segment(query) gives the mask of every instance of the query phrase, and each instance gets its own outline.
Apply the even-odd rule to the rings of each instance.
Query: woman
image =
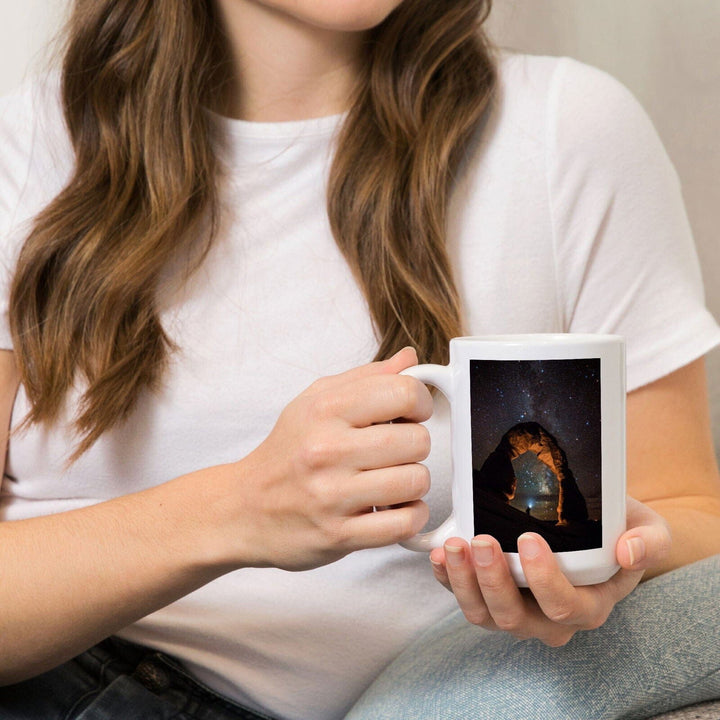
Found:
[[[476,28],[488,9],[481,0],[319,3],[308,0],[76,0],[61,79],[6,101],[2,113],[2,216],[7,308],[1,364],[3,427],[11,426],[2,500],[2,643],[0,707],[4,717],[218,717],[338,718],[344,716],[362,692],[413,639],[460,606],[464,636],[480,643],[475,625],[500,632],[484,638],[539,638],[533,648],[564,646],[580,630],[598,627],[640,580],[719,552],[720,494],[708,426],[701,356],[720,340],[718,328],[702,305],[697,266],[672,170],[644,114],[623,88],[602,73],[566,60],[491,55]],[[497,545],[474,559],[467,542],[453,538],[428,561],[395,545],[428,522],[426,497],[439,514],[448,487],[441,446],[428,457],[432,399],[423,385],[398,373],[419,360],[444,362],[448,339],[461,333],[562,331],[620,332],[629,338],[629,491],[628,531],[617,544],[621,572],[600,587],[571,588],[537,536],[520,549],[531,592],[515,589]],[[421,709],[391,709],[393,715],[451,717],[457,700],[442,689]],[[359,715],[378,718],[390,699],[372,702]],[[471,650],[456,664],[472,681]],[[537,657],[536,683],[549,666]],[[532,718],[532,702],[517,715]]]

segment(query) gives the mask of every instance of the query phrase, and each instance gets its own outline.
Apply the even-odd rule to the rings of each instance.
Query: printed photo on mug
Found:
[[[515,552],[517,536],[527,531],[537,532],[545,538],[554,552],[597,548],[602,545],[602,488],[600,358],[550,360],[470,360],[470,377],[474,534],[487,533],[497,538],[505,552]]]

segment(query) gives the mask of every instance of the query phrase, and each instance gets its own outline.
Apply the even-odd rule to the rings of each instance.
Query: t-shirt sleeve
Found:
[[[557,66],[551,87],[548,109],[547,169],[561,310],[566,331],[620,334],[627,339],[628,391],[647,384],[702,356],[720,342],[720,329],[705,305],[699,265],[677,175],[647,114],[625,86],[604,72],[565,57]]]

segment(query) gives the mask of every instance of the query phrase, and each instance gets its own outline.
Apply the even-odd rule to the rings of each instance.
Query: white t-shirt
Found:
[[[181,349],[173,356],[160,392],[142,396],[129,422],[107,434],[69,470],[63,466],[74,440],[65,420],[51,431],[36,427],[11,439],[0,499],[0,519],[17,519],[76,508],[152,486],[187,472],[244,457],[266,437],[283,407],[316,378],[370,361],[377,347],[364,300],[331,236],[325,209],[326,178],[339,116],[314,120],[271,124],[223,120],[231,143],[224,159],[232,170],[223,199],[223,225],[208,258],[185,287],[169,284],[162,297],[162,323]],[[500,90],[492,115],[472,148],[453,195],[448,236],[469,333],[580,332],[618,333],[627,337],[629,390],[644,385],[696,359],[720,341],[720,331],[704,307],[699,269],[675,173],[644,111],[625,88],[606,74],[572,60],[503,54],[500,61]],[[322,720],[339,719],[373,678],[417,635],[456,606],[452,595],[434,581],[426,556],[395,547],[357,552],[327,567],[296,574],[273,569],[244,569],[228,574],[122,631],[122,636],[180,657],[203,682],[229,697],[282,718]],[[0,303],[0,347],[11,348],[6,319],[7,279],[31,217],[61,189],[73,164],[52,82],[29,86],[0,103]],[[431,505],[436,522],[447,513],[449,472],[446,407],[441,403],[430,425],[433,440]],[[15,425],[24,417],[28,403],[21,387],[12,417]]]

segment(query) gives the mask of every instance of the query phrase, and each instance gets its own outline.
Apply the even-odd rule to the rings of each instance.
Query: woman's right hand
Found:
[[[416,379],[398,374],[418,361],[414,349],[406,348],[391,358],[316,381],[285,408],[267,439],[247,457],[230,467],[229,481],[234,487],[228,495],[226,537],[230,543],[227,550],[241,566],[271,566],[289,570],[303,570],[330,563],[355,550],[392,544],[416,534],[428,520],[428,507],[420,500],[429,490],[429,472],[421,463],[431,450],[427,428],[419,424],[432,414],[432,398],[426,387]]]
[[[417,423],[431,415],[432,403],[428,391],[418,380],[398,374],[418,360],[409,348],[390,359],[319,380],[286,407],[269,436],[257,449],[238,462],[204,468],[134,493],[52,515],[0,523],[0,565],[4,574],[0,589],[0,637],[0,685],[18,682],[64,662],[97,642],[233,569],[251,566],[272,566],[296,571],[329,563],[357,549],[391,544],[415,534],[427,520],[427,508],[420,500],[428,488],[428,472],[419,463],[430,451],[427,430]],[[2,350],[0,356],[0,448],[4,445],[18,379],[13,353]],[[372,513],[373,506],[399,505],[395,508]],[[409,422],[389,424],[398,417]]]

